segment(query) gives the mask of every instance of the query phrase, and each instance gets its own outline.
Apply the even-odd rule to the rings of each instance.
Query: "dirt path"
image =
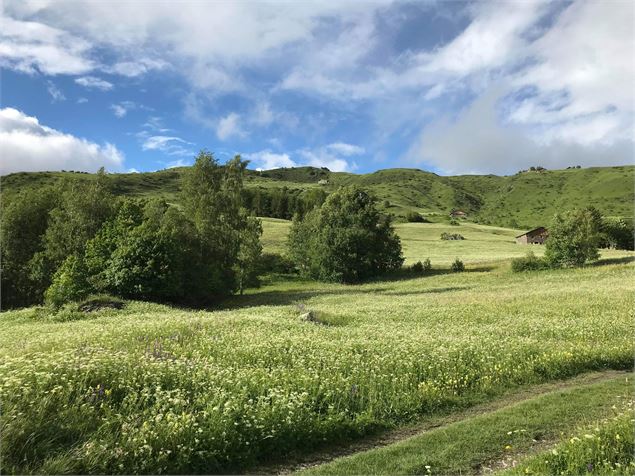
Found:
[[[318,451],[302,455],[292,455],[284,462],[259,466],[246,472],[250,474],[288,474],[303,469],[327,463],[337,458],[389,445],[446,425],[503,408],[547,393],[600,382],[631,373],[627,371],[606,370],[601,372],[586,373],[566,380],[556,381],[510,391],[497,399],[479,404],[444,415],[429,417],[422,421],[414,424],[387,431],[345,444],[334,447],[323,448]],[[506,466],[507,462],[493,462],[491,469],[485,466],[481,468],[481,472],[486,473],[490,472],[494,469],[501,469]]]

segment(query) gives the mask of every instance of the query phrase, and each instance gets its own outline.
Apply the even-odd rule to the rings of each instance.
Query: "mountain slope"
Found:
[[[381,208],[402,218],[410,211],[418,211],[435,221],[446,220],[451,209],[461,209],[468,213],[469,219],[487,224],[525,228],[546,224],[556,211],[592,205],[608,216],[632,218],[635,208],[633,201],[635,193],[635,166],[619,166],[518,173],[512,176],[478,175],[442,176],[416,169],[388,169],[366,174],[331,172],[324,168],[304,167],[247,172],[245,183],[248,188],[281,188],[296,189],[323,188],[329,192],[342,185],[356,184],[372,190],[380,200]],[[177,202],[181,176],[188,168],[176,168],[156,172],[127,174],[112,174],[115,194],[143,197],[159,196],[171,202]],[[83,180],[90,178],[90,174],[74,172],[37,172],[11,174],[1,178],[2,195],[7,198],[23,189],[52,185],[64,178]]]

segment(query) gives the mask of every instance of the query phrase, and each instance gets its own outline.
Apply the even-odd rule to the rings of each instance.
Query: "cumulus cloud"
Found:
[[[329,170],[338,172],[341,171],[353,170],[358,166],[355,164],[349,164],[343,157],[364,154],[364,149],[356,145],[339,142],[311,149],[306,148],[295,151],[296,158],[292,159],[288,153],[275,153],[268,149],[257,152],[247,154],[243,154],[243,157],[251,161],[256,168],[263,170],[285,167],[311,166],[316,167],[327,167]]]
[[[3,159],[0,163],[0,174],[4,174],[21,171],[65,170],[80,170],[93,172],[103,166],[109,170],[121,170],[125,156],[112,144],[108,143],[101,145],[64,133],[39,123],[38,119],[13,108],[0,109],[0,147]]]
[[[420,136],[410,149],[406,160],[420,164],[429,164],[447,174],[482,173],[499,173],[512,174],[533,165],[556,169],[574,165],[590,166],[629,164],[633,156],[633,143],[629,140],[616,141],[609,144],[595,143],[584,144],[577,140],[580,130],[568,137],[560,135],[547,143],[532,139],[518,125],[501,123],[497,104],[502,94],[502,90],[490,90],[478,99],[455,121],[441,121],[424,129]]]
[[[243,157],[251,161],[257,170],[266,170],[287,167],[297,167],[298,165],[294,161],[290,159],[289,155],[285,153],[274,153],[269,150],[264,150],[257,152],[243,155]]]
[[[96,89],[102,91],[108,91],[113,89],[114,85],[107,81],[97,77],[91,76],[83,76],[75,79],[75,83],[81,86],[85,87],[89,89]]]
[[[90,71],[95,67],[95,63],[89,58],[90,43],[81,38],[61,29],[31,21],[22,21],[0,14],[0,66],[30,74],[38,72],[49,75],[66,74],[82,74]]]

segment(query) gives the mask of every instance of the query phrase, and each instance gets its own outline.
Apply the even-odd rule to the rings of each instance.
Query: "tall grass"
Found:
[[[5,313],[0,318],[0,384],[2,448],[1,463],[5,472],[74,473],[203,473],[235,471],[256,461],[354,437],[493,394],[509,387],[574,375],[587,370],[633,367],[632,265],[621,264],[576,270],[560,270],[519,276],[508,271],[476,272],[467,265],[468,272],[350,286],[295,281],[274,284],[227,303],[230,309],[207,313],[132,302],[125,309],[91,312],[85,320],[58,322],[40,318],[42,311],[31,309]],[[295,304],[301,302],[338,325],[322,325],[300,320]]]

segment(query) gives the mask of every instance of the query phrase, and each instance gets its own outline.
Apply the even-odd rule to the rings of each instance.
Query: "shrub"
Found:
[[[455,218],[451,218],[449,222],[450,225],[454,226],[458,226],[459,224],[458,220]]]
[[[584,265],[588,261],[599,258],[598,248],[601,237],[601,217],[596,209],[588,208],[581,210],[574,210],[555,215],[549,230],[549,236],[546,242],[546,250],[545,257],[551,267],[571,267]]]
[[[426,258],[423,263],[423,270],[426,271],[426,272],[431,270],[432,269],[431,262],[429,258]]]
[[[532,251],[529,251],[525,257],[518,258],[512,259],[512,272],[518,272],[540,270],[549,268],[549,264],[544,259],[536,257]]]
[[[452,262],[451,268],[452,272],[462,272],[465,270],[464,263],[458,258],[457,257],[453,263]]]
[[[287,257],[277,253],[264,253],[260,256],[259,265],[259,274],[277,273],[282,274],[289,274],[295,272],[295,267],[292,261]]]
[[[423,262],[419,261],[410,266],[410,271],[411,271],[416,274],[422,274],[431,270],[431,263],[429,258],[426,258]]]
[[[465,238],[461,235],[457,233],[453,234],[445,232],[444,231],[441,235],[441,239],[444,240],[464,240]]]
[[[420,274],[423,273],[424,269],[423,263],[421,261],[417,261],[419,262],[414,263],[410,268],[411,271],[416,274]]]
[[[88,272],[83,258],[73,255],[71,255],[65,259],[62,265],[54,274],[51,286],[45,291],[45,302],[53,307],[58,308],[63,304],[67,302],[83,299],[91,293],[92,289],[88,282]]]
[[[406,219],[408,222],[415,223],[426,223],[427,221],[422,215],[416,212],[408,212],[406,215]]]
[[[380,215],[376,205],[376,199],[366,191],[355,186],[341,188],[329,196],[323,206],[306,214],[303,220],[295,216],[289,235],[289,247],[290,255],[302,273],[320,280],[352,283],[400,268],[403,262],[400,240],[396,234],[391,222],[391,217]]]

